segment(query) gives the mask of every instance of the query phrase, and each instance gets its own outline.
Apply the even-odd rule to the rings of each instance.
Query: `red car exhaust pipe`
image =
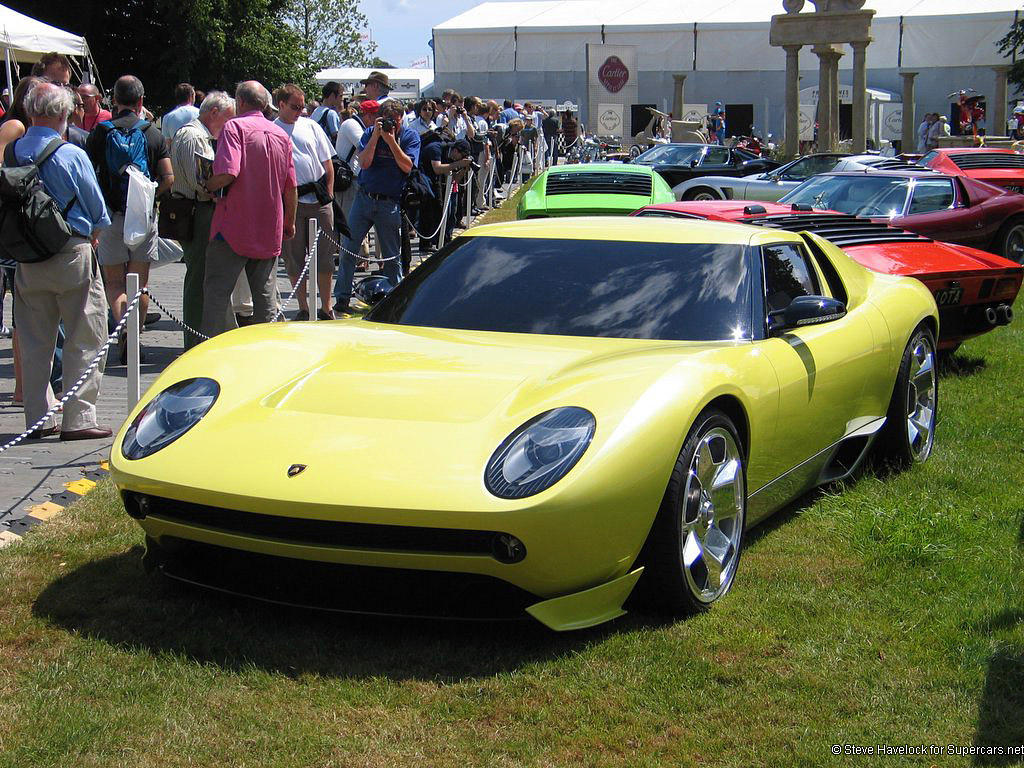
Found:
[[[994,327],[998,322],[998,316],[995,308],[990,306],[985,308],[984,313],[985,320],[990,327]]]
[[[1013,319],[1013,310],[1011,306],[1005,303],[999,305],[996,309],[996,313],[998,317],[998,321],[1000,325],[1007,325],[1011,323]]]

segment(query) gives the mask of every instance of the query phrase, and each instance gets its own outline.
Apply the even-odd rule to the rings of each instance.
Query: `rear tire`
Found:
[[[746,514],[746,484],[745,461],[738,433],[732,421],[722,411],[709,407],[702,411],[691,428],[675,465],[664,497],[641,555],[645,569],[638,593],[645,605],[658,612],[677,616],[704,612],[726,594],[732,585],[740,558]]]
[[[887,464],[897,469],[902,469],[925,462],[931,454],[934,444],[934,433],[938,401],[937,356],[934,335],[928,327],[922,324],[916,328],[904,352],[884,426],[880,437],[879,454]]]
[[[1024,217],[1017,216],[1005,223],[997,236],[997,252],[1005,258],[1020,264],[1024,262]]]
[[[687,191],[684,195],[682,199],[686,201],[710,201],[722,199],[711,187],[698,187]]]

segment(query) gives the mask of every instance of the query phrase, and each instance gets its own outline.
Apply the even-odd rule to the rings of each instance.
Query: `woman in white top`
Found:
[[[409,122],[408,126],[422,136],[425,132],[437,129],[433,119],[436,112],[436,107],[433,101],[429,99],[423,99],[417,103],[415,109],[416,117]]]

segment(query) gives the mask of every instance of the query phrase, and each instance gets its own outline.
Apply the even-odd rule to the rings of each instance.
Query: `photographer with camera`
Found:
[[[382,104],[375,122],[364,133],[360,141],[358,182],[360,188],[351,207],[348,224],[351,233],[344,241],[341,262],[334,288],[335,313],[347,313],[352,292],[356,253],[371,226],[375,228],[383,274],[396,286],[402,276],[400,258],[401,240],[401,198],[408,174],[419,161],[421,137],[413,130],[402,126],[402,105],[397,101],[389,100]]]
[[[469,115],[465,105],[459,94],[453,92],[448,96],[447,108],[439,114],[436,120],[437,126],[450,140],[466,139],[471,141],[475,138],[476,130],[474,122]]]
[[[472,158],[470,144],[465,138],[451,142],[438,140],[435,133],[431,136],[421,148],[419,167],[433,188],[434,197],[423,201],[420,208],[419,231],[422,235],[431,235],[438,229],[443,209],[447,175],[453,174],[453,181],[461,185],[467,175],[467,168],[473,167],[474,172],[479,172],[479,167]],[[436,247],[439,239],[436,233],[433,237],[420,239],[419,248],[421,254],[431,253]],[[446,243],[455,224],[454,195],[446,219]]]

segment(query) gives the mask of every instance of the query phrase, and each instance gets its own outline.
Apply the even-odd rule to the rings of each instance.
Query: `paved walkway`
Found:
[[[53,496],[64,491],[65,485],[97,470],[110,454],[112,439],[71,442],[62,442],[54,436],[34,441],[24,441],[0,454],[0,536],[6,530],[18,530],[17,522],[34,506],[51,500]],[[165,315],[159,321],[147,327],[141,338],[146,352],[146,361],[141,367],[143,393],[150,386],[160,372],[182,352],[182,330]],[[12,341],[3,338],[0,342],[0,446],[6,443],[25,430],[23,407],[12,403],[14,382]],[[108,365],[102,383],[97,409],[99,423],[117,432],[128,412],[125,366]],[[178,262],[151,271],[150,288],[154,297],[177,317],[181,318],[184,265]],[[279,270],[279,289],[284,299],[290,294],[290,287],[284,272]],[[6,295],[3,309],[4,324],[9,327],[12,297]],[[290,317],[297,307],[293,302],[286,310]],[[150,311],[159,311],[151,304]]]

